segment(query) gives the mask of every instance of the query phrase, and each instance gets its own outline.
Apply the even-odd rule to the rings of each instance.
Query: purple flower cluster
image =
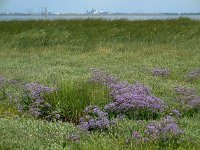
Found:
[[[125,94],[118,96],[114,102],[112,102],[105,106],[105,110],[109,112],[116,113],[125,113],[129,111],[140,110],[146,110],[146,109],[152,112],[157,113],[164,110],[165,107],[163,103],[160,99],[153,96],[150,96],[142,94],[129,93],[125,93]]]
[[[176,109],[173,109],[170,114],[171,115],[177,117],[181,117],[182,115],[180,111]]]
[[[131,84],[127,82],[118,82],[118,83],[110,85],[111,91],[111,93],[110,93],[113,98],[116,99],[120,96],[128,93],[130,94],[133,93],[131,94],[142,95],[150,95],[151,93],[150,89],[146,86],[143,85],[137,82],[135,84]]]
[[[110,85],[115,84],[119,82],[119,79],[115,77],[112,76],[104,71],[96,69],[91,69],[91,77],[90,81],[93,82],[99,83],[105,85],[109,87]]]
[[[35,99],[39,99],[43,97],[45,93],[51,93],[55,91],[56,91],[56,89],[41,85],[38,83],[26,83],[24,87],[26,91],[30,92],[28,93],[30,98]]]
[[[200,96],[196,95],[191,95],[187,96],[184,96],[180,98],[180,99],[181,104],[188,106],[193,109],[198,109],[196,110],[200,109]]]
[[[133,140],[137,142],[137,143],[142,142],[154,141],[155,142],[163,142],[168,143],[172,140],[174,140],[174,141],[180,138],[180,134],[181,136],[183,133],[183,132],[179,127],[177,123],[174,118],[170,116],[165,116],[167,117],[163,118],[159,121],[154,121],[147,125],[144,134],[144,136],[141,135],[141,133],[137,132],[134,131],[132,134],[126,141],[129,142]]]
[[[131,136],[127,139],[126,140],[126,144],[128,144],[132,141],[134,141],[138,144],[142,142],[147,142],[148,140],[148,139],[143,137],[140,132],[136,131],[135,131],[133,132],[132,132]]]
[[[110,94],[114,101],[105,106],[105,110],[110,113],[117,115],[118,114],[128,114],[129,118],[131,116],[129,115],[134,113],[134,117],[135,117],[135,112],[149,113],[154,113],[156,114],[163,111],[165,108],[165,106],[162,100],[156,97],[151,95],[151,92],[149,88],[137,82],[135,84],[131,84],[127,82],[123,82],[116,78],[102,71],[98,70],[93,70],[92,75],[92,81],[93,81],[107,85],[110,89]],[[136,116],[137,117],[141,115],[141,113],[138,113]]]
[[[170,137],[174,136],[178,136],[184,132],[179,128],[179,127],[177,123],[173,117],[171,116],[165,116],[167,117],[163,118],[159,121],[154,121],[150,123],[150,124],[146,126],[146,130],[145,133],[146,135],[149,139],[158,140],[162,138]]]
[[[165,77],[169,75],[170,74],[170,70],[167,68],[154,68],[154,70],[153,68],[151,72],[153,76],[160,76]]]
[[[189,72],[187,75],[187,79],[190,80],[196,79],[196,78],[200,77],[200,68],[196,68],[198,69],[194,69],[190,71]]]
[[[178,94],[186,96],[192,95],[196,94],[196,91],[193,89],[192,89],[185,87],[179,86],[175,86],[177,87],[174,87],[175,92]]]
[[[197,95],[195,90],[190,89],[185,87],[177,87],[176,86],[175,91],[182,96],[179,97],[179,101],[183,108],[189,111],[195,110],[193,111],[195,112],[200,110],[200,96]]]
[[[2,76],[0,76],[0,86],[1,88],[7,84],[8,85],[16,85],[21,84],[16,80],[11,80],[6,78]]]
[[[26,109],[28,109],[29,113],[35,117],[44,118],[48,120],[56,120],[60,119],[60,116],[58,112],[52,110],[52,106],[47,102],[45,101],[44,96],[45,94],[49,94],[55,91],[56,91],[56,89],[44,86],[37,83],[28,83],[24,86],[26,94],[26,95],[29,99],[30,100],[26,103],[24,103],[22,104],[23,110]]]
[[[89,106],[87,107],[86,107],[84,111],[85,115],[84,117],[80,118],[80,128],[86,131],[99,130],[105,130],[107,129],[113,124],[112,121],[109,120],[108,115],[106,112],[104,112],[101,110],[96,106]]]

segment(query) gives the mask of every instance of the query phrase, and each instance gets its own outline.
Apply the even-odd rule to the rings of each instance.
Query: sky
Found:
[[[200,0],[0,0],[0,12],[25,12],[25,10],[31,10],[34,12],[40,12],[45,8],[43,7],[47,7],[48,11],[50,11],[56,13],[58,12],[63,13],[84,13],[88,10],[90,10],[94,8],[100,11],[101,10],[107,11],[111,13],[117,13],[115,12],[122,13],[180,13],[178,12],[193,13],[200,12]]]

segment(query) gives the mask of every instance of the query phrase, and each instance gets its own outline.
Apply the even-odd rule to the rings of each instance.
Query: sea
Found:
[[[46,16],[42,15],[0,15],[0,21],[4,21],[21,20],[64,20],[83,19],[100,19],[111,20],[115,20],[124,19],[133,21],[136,20],[163,20],[174,19],[183,18],[187,18],[195,20],[200,20],[200,14],[185,14],[187,15],[181,14],[182,15],[176,14],[110,14],[102,15],[96,14],[98,15],[79,14],[67,14],[65,15],[50,15]]]

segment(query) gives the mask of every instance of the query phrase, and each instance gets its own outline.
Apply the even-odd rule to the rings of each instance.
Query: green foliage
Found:
[[[64,82],[59,85],[57,91],[50,94],[46,95],[45,100],[51,104],[54,110],[55,110],[61,113],[61,118],[66,121],[71,121],[77,123],[79,122],[79,118],[83,115],[83,111],[87,105],[97,105],[102,107],[109,102],[108,89],[105,87],[101,85],[96,84],[82,81],[77,81],[69,82],[71,81],[67,82]]]
[[[76,132],[75,129],[72,124],[60,123],[51,123],[38,120],[28,119],[13,118],[7,119],[0,118],[0,135],[1,133],[0,140],[0,149],[27,149],[25,150],[32,149],[41,149],[39,150],[46,149],[62,149],[63,138],[63,134],[64,135],[70,134]]]

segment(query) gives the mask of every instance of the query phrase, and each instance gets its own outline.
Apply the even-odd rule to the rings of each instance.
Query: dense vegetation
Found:
[[[118,20],[114,21],[96,20],[81,20],[33,21],[18,21],[0,22],[0,149],[101,149],[197,149],[200,145],[200,96],[200,22],[182,18],[177,20],[159,20],[137,21]]]

